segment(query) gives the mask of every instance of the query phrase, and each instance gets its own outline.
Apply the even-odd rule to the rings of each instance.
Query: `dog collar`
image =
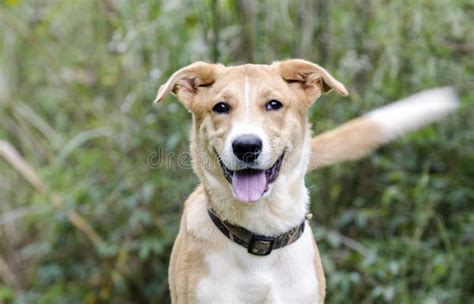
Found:
[[[270,254],[275,249],[281,248],[291,244],[300,238],[304,231],[306,219],[310,219],[312,214],[307,214],[307,215],[301,224],[292,228],[288,231],[275,237],[271,237],[255,234],[245,228],[231,224],[226,221],[221,220],[214,210],[208,207],[208,213],[212,221],[219,230],[228,238],[234,242],[246,248],[247,248],[248,253],[259,256],[265,256]]]

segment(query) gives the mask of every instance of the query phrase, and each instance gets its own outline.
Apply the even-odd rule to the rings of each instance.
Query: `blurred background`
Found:
[[[424,89],[453,84],[459,91],[463,108],[443,121],[393,142],[362,161],[342,164],[309,174],[306,179],[312,198],[313,225],[327,277],[327,303],[474,303],[474,121],[474,3],[468,0],[400,1],[350,0],[334,1],[316,0],[310,1],[192,0],[158,1],[85,0],[77,1],[36,0],[2,0],[0,10],[0,303],[168,303],[167,269],[171,247],[177,232],[183,202],[198,183],[191,169],[179,166],[178,161],[156,162],[167,155],[187,152],[191,117],[172,96],[157,106],[151,104],[158,88],[174,70],[198,60],[236,64],[248,62],[265,63],[297,56],[321,64],[348,87],[351,94],[347,99],[333,94],[322,97],[309,111],[315,134],[335,127],[370,110]]]

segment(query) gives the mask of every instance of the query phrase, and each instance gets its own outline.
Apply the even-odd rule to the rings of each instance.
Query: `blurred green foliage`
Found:
[[[323,97],[309,112],[317,134],[367,111],[426,88],[455,84],[463,101],[462,110],[442,122],[392,143],[363,161],[338,165],[310,174],[306,180],[311,191],[315,230],[328,280],[328,303],[466,303],[474,301],[474,182],[473,82],[474,78],[474,4],[469,0],[401,1],[350,0],[334,1],[251,1],[247,0],[103,1],[10,0],[0,3],[0,139],[16,148],[24,160],[35,169],[47,190],[39,191],[30,185],[11,162],[0,159],[0,303],[168,303],[167,275],[170,250],[177,231],[182,203],[198,182],[189,168],[179,168],[176,158],[157,168],[149,164],[152,153],[177,154],[187,151],[191,116],[171,97],[155,108],[151,103],[159,86],[173,71],[196,60],[218,61],[231,65],[245,62],[264,63],[292,57],[301,57],[321,64],[347,85],[352,95],[346,99],[333,95]],[[95,240],[82,224],[73,223],[75,213],[98,234]]]

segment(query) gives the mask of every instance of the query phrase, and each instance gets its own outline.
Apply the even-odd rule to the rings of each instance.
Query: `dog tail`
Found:
[[[389,142],[402,135],[422,127],[443,117],[457,108],[459,104],[458,98],[454,90],[450,86],[423,91],[399,101],[377,109],[365,115],[350,121],[334,129],[313,137],[311,145],[311,154],[309,170],[312,170],[345,161],[360,159],[382,145]]]

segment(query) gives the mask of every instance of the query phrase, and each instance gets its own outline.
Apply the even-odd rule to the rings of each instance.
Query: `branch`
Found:
[[[0,139],[0,156],[1,156],[37,191],[42,194],[48,197],[54,207],[61,210],[63,204],[63,200],[59,195],[49,192],[47,185],[42,181],[32,166],[27,163],[10,143]],[[103,243],[103,241],[101,237],[85,219],[75,211],[69,211],[66,215],[70,223],[85,235],[93,244],[97,246]]]

